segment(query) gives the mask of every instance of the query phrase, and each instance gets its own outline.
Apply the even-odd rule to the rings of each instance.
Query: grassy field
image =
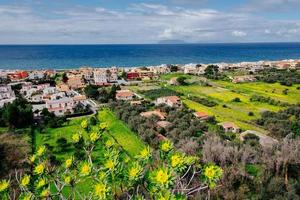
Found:
[[[218,121],[229,121],[234,122],[244,130],[249,129],[255,130],[266,133],[266,131],[256,125],[252,120],[258,119],[263,111],[269,110],[270,111],[278,111],[285,108],[278,106],[270,105],[266,103],[255,102],[251,102],[250,99],[252,95],[258,95],[293,104],[300,102],[300,90],[298,89],[299,85],[295,85],[291,87],[283,86],[277,83],[273,84],[269,84],[260,82],[236,84],[224,81],[211,81],[211,86],[203,86],[195,84],[184,86],[167,86],[168,88],[184,94],[182,98],[183,101],[188,107],[197,111],[205,111],[212,115],[214,115]],[[208,107],[192,101],[187,98],[189,95],[203,98],[207,98],[218,103],[219,105],[212,107]],[[233,98],[239,98],[242,102],[233,102]],[[282,92],[287,89],[289,90],[286,95]],[[253,112],[255,116],[249,116],[249,112]]]
[[[99,112],[98,119],[99,117],[100,122],[106,122],[108,125],[109,134],[120,144],[129,155],[133,156],[137,154],[144,146],[140,139],[132,132],[129,129],[122,121],[118,120],[114,114],[110,110],[106,109]],[[72,134],[76,133],[76,132],[81,130],[80,125],[81,121],[87,117],[82,118],[77,118],[71,120],[62,127],[58,128],[49,128],[42,133],[35,133],[35,141],[36,147],[45,144],[49,144],[55,148],[57,139],[62,137],[66,138],[70,143]],[[72,146],[67,152],[59,153],[57,152],[55,153],[58,158],[64,158],[73,154],[74,150]],[[86,135],[83,136],[86,137]]]
[[[113,112],[107,109],[99,111],[98,118],[100,122],[106,122],[108,126],[108,132],[104,133],[105,137],[111,137],[115,139],[129,155],[133,157],[139,153],[144,147],[144,143],[121,121],[117,119]],[[67,152],[59,152],[55,151],[56,146],[56,142],[58,138],[62,137],[66,138],[70,143],[72,134],[77,132],[81,130],[80,124],[85,117],[70,120],[70,121],[60,128],[49,128],[43,133],[35,133],[35,143],[36,149],[39,145],[48,144],[54,147],[54,153],[58,159],[63,160],[69,156],[73,155],[74,149],[72,145],[70,147]],[[86,194],[93,186],[93,181],[89,180],[85,180],[77,185],[78,191],[82,194]],[[102,158],[98,158],[97,155],[101,155],[102,147],[97,146],[94,151],[94,162],[98,162]],[[70,191],[69,188],[65,188],[63,192],[67,195]],[[53,185],[50,190],[55,191]],[[82,136],[87,137],[87,134]]]
[[[124,149],[126,151],[130,154],[129,155],[133,156],[137,154],[144,148],[144,144],[138,137],[138,136],[129,129],[123,121],[118,120],[112,111],[108,110],[109,109],[106,109],[99,111],[99,118],[100,122],[106,122],[108,125],[108,129],[110,134]]]

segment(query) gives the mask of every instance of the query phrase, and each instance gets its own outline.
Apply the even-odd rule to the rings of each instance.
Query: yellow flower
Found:
[[[171,166],[174,167],[174,168],[183,166],[184,162],[184,157],[182,155],[178,154],[175,154],[171,156]]]
[[[156,177],[156,182],[162,185],[167,184],[170,177],[169,178],[169,174],[167,170],[161,169],[159,170],[158,170],[155,179]]]
[[[64,181],[66,184],[70,184],[72,179],[70,176],[66,176],[64,179]]]
[[[109,148],[114,145],[114,141],[112,139],[108,139],[105,144],[106,147]]]
[[[29,159],[31,163],[35,162],[36,158],[36,155],[33,155],[29,157]]]
[[[69,158],[65,161],[65,167],[67,168],[71,167],[71,166],[73,162],[73,157]]]
[[[150,158],[151,156],[151,150],[149,146],[147,147],[146,147],[142,150],[138,156],[140,158],[144,160],[146,160]]]
[[[142,167],[137,163],[135,163],[135,165],[134,163],[132,167],[130,167],[130,169],[128,171],[128,176],[129,180],[136,180],[134,179],[138,178],[142,171]]]
[[[92,132],[90,135],[90,140],[93,142],[97,141],[100,137],[100,135],[96,132]]]
[[[85,176],[89,175],[91,171],[91,167],[89,163],[86,162],[82,164],[80,171],[81,175]]]
[[[213,166],[208,166],[210,167],[206,167],[204,171],[204,175],[209,179],[213,179],[216,173],[216,172]]]
[[[51,194],[50,193],[49,189],[45,189],[41,192],[40,196],[43,197],[47,197]]]
[[[21,180],[21,186],[26,187],[27,187],[30,182],[30,176],[28,175],[24,175]]]
[[[83,120],[81,123],[81,127],[84,129],[86,129],[88,126],[88,121],[87,120]]]
[[[102,130],[107,128],[107,124],[105,123],[100,123],[99,127],[101,128],[99,129],[103,129]]]
[[[44,173],[45,168],[44,164],[40,164],[36,166],[34,170],[35,173],[39,175]]]
[[[45,178],[41,178],[36,185],[36,186],[38,189],[44,187],[46,184],[46,179]]]
[[[37,155],[39,156],[42,156],[45,152],[46,151],[46,147],[43,145],[42,147],[41,145],[37,151]]]
[[[168,152],[173,149],[173,145],[169,140],[165,140],[161,145],[161,150],[165,152]]]
[[[114,160],[110,159],[106,161],[104,165],[105,167],[106,168],[110,170],[113,170],[116,164]]]
[[[101,183],[97,183],[94,187],[94,192],[95,196],[96,196],[100,199],[106,199],[106,194],[107,196],[108,189],[106,185],[107,184]]]
[[[74,143],[78,143],[81,137],[82,136],[78,133],[72,135],[72,139]]]
[[[7,180],[1,180],[0,183],[0,192],[6,191],[8,188],[10,184],[11,183]]]
[[[208,183],[210,188],[214,188],[216,185],[216,181],[217,181],[221,178],[223,173],[222,169],[218,166],[214,165],[209,165],[205,167],[204,170],[203,174]]]

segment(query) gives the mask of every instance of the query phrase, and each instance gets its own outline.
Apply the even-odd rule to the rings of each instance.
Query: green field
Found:
[[[213,86],[204,86],[193,84],[186,86],[168,86],[168,88],[184,94],[182,98],[183,102],[190,108],[197,111],[204,111],[215,116],[218,121],[229,121],[234,122],[244,130],[249,129],[255,130],[266,133],[266,131],[256,125],[253,121],[259,118],[262,112],[267,110],[272,111],[278,111],[285,108],[283,107],[271,105],[267,103],[255,102],[250,102],[251,95],[258,95],[293,104],[300,102],[300,90],[296,89],[300,85],[295,85],[291,87],[283,86],[277,83],[273,84],[269,84],[260,82],[236,84],[224,81],[212,81],[209,83]],[[187,99],[188,95],[211,99],[220,105],[213,107],[208,107]],[[239,98],[242,102],[231,102],[235,98]],[[284,89],[288,89],[287,95],[283,94]],[[249,112],[253,112],[255,116],[248,116]],[[222,106],[226,104],[226,108]]]
[[[144,143],[139,139],[137,135],[130,130],[126,125],[125,123],[117,119],[113,112],[107,109],[106,109],[99,111],[99,118],[100,122],[106,122],[108,125],[108,129],[110,134],[124,149],[126,151],[130,154],[129,155],[133,156],[139,153],[144,147]]]
[[[141,140],[132,132],[130,130],[122,121],[118,120],[114,114],[108,109],[103,110],[99,111],[98,118],[101,122],[106,122],[108,125],[108,130],[109,130],[108,134],[116,140],[124,149],[129,155],[133,156],[137,154],[144,146]],[[56,143],[57,139],[62,137],[66,138],[70,143],[72,134],[76,133],[76,132],[81,130],[80,124],[82,120],[86,118],[86,117],[81,118],[77,118],[71,120],[62,127],[58,128],[50,128],[46,129],[43,133],[35,133],[35,141],[36,147],[44,144],[48,144],[54,147],[55,151]],[[68,151],[61,154],[59,153],[55,153],[58,158],[64,158],[73,154],[74,150],[72,146]],[[83,136],[86,137],[86,135]]]

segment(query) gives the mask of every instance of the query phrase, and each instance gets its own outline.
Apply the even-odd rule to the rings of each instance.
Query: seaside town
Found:
[[[56,115],[60,116],[74,113],[74,108],[79,105],[92,108],[95,113],[98,106],[95,101],[86,97],[83,90],[88,85],[94,85],[104,87],[115,85],[120,85],[124,86],[128,85],[137,84],[142,81],[157,80],[160,75],[166,74],[174,72],[191,75],[204,75],[206,67],[212,64],[191,64],[182,65],[164,65],[144,67],[120,68],[115,67],[107,68],[102,68],[82,67],[78,69],[58,70],[0,70],[0,79],[1,83],[0,90],[0,107],[7,103],[11,103],[16,99],[16,95],[12,89],[13,86],[20,85],[20,95],[33,104],[33,111],[37,117],[44,108]],[[248,72],[248,75],[231,76],[230,78],[233,83],[252,82],[256,80],[252,74],[269,68],[273,68],[281,70],[288,69],[300,69],[300,60],[283,60],[281,61],[266,61],[252,62],[230,63],[216,63],[212,65],[217,65],[220,72],[231,71],[233,70],[238,71]],[[121,90],[116,92],[116,99],[132,101],[132,104],[140,103],[140,101],[133,101],[135,97],[141,97],[129,90]],[[166,104],[172,107],[180,105],[180,97],[165,98],[159,98],[156,100],[157,104]],[[234,124],[228,123],[223,127],[227,130],[236,129]],[[46,81],[61,76],[66,80],[49,82]],[[171,85],[178,85],[175,77],[169,81]],[[208,117],[200,113],[197,117],[202,118]],[[38,83],[44,80],[45,83]]]
[[[222,167],[227,167],[219,157],[225,156],[228,161],[233,156],[242,156],[236,160],[248,159],[244,172],[240,172],[256,179],[259,172],[253,172],[246,167],[261,167],[257,160],[262,152],[281,144],[290,134],[295,135],[300,134],[299,120],[300,74],[300,60],[284,60],[282,61],[269,61],[230,63],[167,65],[125,68],[119,67],[102,68],[82,67],[77,69],[55,70],[0,70],[0,100],[1,126],[4,131],[11,132],[22,131],[31,126],[30,142],[33,147],[43,144],[48,151],[53,153],[53,162],[61,163],[60,158],[65,158],[67,151],[75,152],[73,156],[80,160],[82,153],[80,141],[84,136],[77,132],[80,127],[84,128],[83,134],[89,133],[90,140],[87,144],[94,148],[94,141],[100,141],[100,136],[93,132],[96,124],[100,123],[99,127],[108,127],[101,129],[104,137],[109,137],[104,146],[110,151],[111,144],[115,143],[129,155],[139,155],[140,150],[146,154],[149,147],[142,148],[147,144],[162,155],[164,151],[173,152],[167,148],[177,149],[179,153],[169,156],[179,155],[186,159],[190,156],[203,154],[204,158],[208,158],[212,155]],[[297,140],[289,141],[290,151],[296,152]],[[192,174],[190,181],[192,185],[198,185]],[[171,160],[171,165],[177,169],[177,165]],[[234,144],[240,148],[232,150]],[[76,140],[74,144],[69,143],[70,140]],[[226,176],[224,180],[232,183]],[[215,195],[224,195],[216,191]],[[192,191],[194,186],[187,190]],[[230,193],[230,189],[224,193]],[[227,153],[232,151],[236,153]]]

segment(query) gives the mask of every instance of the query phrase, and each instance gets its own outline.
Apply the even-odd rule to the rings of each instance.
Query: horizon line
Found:
[[[141,45],[196,45],[215,44],[281,44],[296,43],[300,43],[300,41],[286,41],[288,42],[282,41],[278,41],[280,42],[199,42],[191,43],[187,42],[177,43],[176,42],[172,43],[130,43],[94,43],[96,44],[90,43],[74,43],[70,44],[56,43],[50,44],[52,43],[43,43],[37,44],[39,43],[25,44],[21,44],[23,43],[17,44],[0,44],[0,46],[31,46],[56,45],[63,45],[67,46],[78,45],[78,46],[83,45],[92,45],[90,46],[97,45]]]

